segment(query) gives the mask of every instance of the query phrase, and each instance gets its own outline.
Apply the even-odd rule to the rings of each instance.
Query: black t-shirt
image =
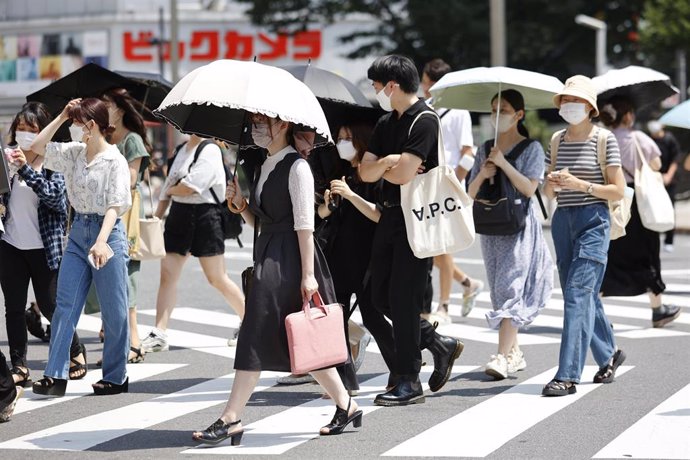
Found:
[[[672,163],[679,162],[681,153],[680,145],[673,134],[669,132],[666,132],[662,138],[653,138],[657,144],[661,152],[661,159],[662,165],[660,171],[662,173],[667,173]]]
[[[434,110],[421,99],[411,106],[398,118],[397,112],[393,111],[381,117],[375,127],[367,150],[380,158],[393,154],[409,153],[419,156],[423,161],[426,171],[438,166],[438,136],[439,126],[438,119],[430,114],[423,115],[417,120],[410,133],[410,127],[417,116],[423,111]],[[384,180],[381,196],[381,203],[394,204],[400,204],[400,186]]]

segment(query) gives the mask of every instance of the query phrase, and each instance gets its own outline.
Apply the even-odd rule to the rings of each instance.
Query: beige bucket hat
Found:
[[[558,108],[560,108],[560,104],[561,96],[567,95],[577,97],[585,100],[591,104],[595,112],[594,117],[599,117],[599,111],[597,105],[597,92],[591,79],[582,75],[576,75],[567,79],[565,83],[564,89],[553,97],[554,105]]]

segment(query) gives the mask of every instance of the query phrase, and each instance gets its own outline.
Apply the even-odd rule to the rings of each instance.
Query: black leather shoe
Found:
[[[681,308],[677,306],[669,305],[663,305],[657,308],[652,309],[653,315],[652,321],[654,328],[660,328],[673,321],[680,316],[681,312]]]
[[[241,422],[241,419],[227,424],[221,419],[219,419],[206,429],[206,430],[193,434],[193,439],[199,443],[215,445],[229,438],[231,439],[231,446],[237,446],[240,444],[244,430],[242,429],[234,432],[230,432],[231,428]]]
[[[428,348],[432,352],[434,363],[434,370],[428,382],[431,392],[438,392],[446,383],[450,376],[454,362],[460,355],[464,348],[464,344],[459,340],[451,337],[438,335],[433,344]]]
[[[422,387],[418,378],[414,381],[401,380],[395,388],[383,394],[377,395],[374,402],[375,405],[384,406],[401,406],[424,403],[425,399]]]

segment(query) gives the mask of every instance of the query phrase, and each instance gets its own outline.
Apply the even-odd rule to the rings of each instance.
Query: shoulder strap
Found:
[[[449,113],[451,109],[446,109],[443,113],[439,115],[439,119],[441,119]]]
[[[608,184],[608,180],[606,170],[607,139],[608,137],[609,131],[599,127],[597,135],[597,156],[598,160],[602,173],[603,178],[605,184]]]
[[[168,172],[168,174],[179,152],[186,143],[187,142],[183,142],[175,147],[173,155],[167,162]]]
[[[437,141],[438,162],[439,166],[445,166],[446,162],[445,153],[442,134],[441,123],[440,119],[438,115],[435,111],[431,110],[425,110],[418,114],[413,121],[408,131],[408,137],[411,133],[412,129],[417,121],[420,117],[426,114],[430,114],[437,118],[438,124],[438,143]]]
[[[505,158],[510,161],[515,161],[527,148],[531,144],[537,141],[533,139],[527,138],[517,144],[512,150]]]
[[[207,145],[215,143],[211,140],[204,140],[197,146],[195,152],[193,160],[190,164],[188,169],[188,173],[189,172],[198,159],[202,150],[207,146]]]
[[[560,142],[561,136],[565,133],[565,129],[554,132],[552,136],[550,143],[550,159],[551,157],[550,167],[548,173],[552,172],[555,169],[557,161],[558,149]]]

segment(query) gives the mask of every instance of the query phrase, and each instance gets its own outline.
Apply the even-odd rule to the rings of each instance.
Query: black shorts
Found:
[[[220,207],[215,204],[189,204],[173,202],[168,216],[165,223],[164,239],[166,252],[176,253],[184,256],[190,253],[196,257],[209,257],[224,254],[225,250],[221,211]]]

